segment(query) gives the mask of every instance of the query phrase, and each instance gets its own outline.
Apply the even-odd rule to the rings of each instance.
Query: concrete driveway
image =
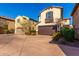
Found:
[[[5,56],[22,56],[20,55],[25,56],[61,56],[65,55],[62,50],[58,47],[59,46],[55,44],[51,44],[48,42],[52,39],[51,38],[50,36],[39,35],[35,36],[21,35],[15,35],[9,34],[11,35],[4,34],[2,35],[0,35],[0,55]]]

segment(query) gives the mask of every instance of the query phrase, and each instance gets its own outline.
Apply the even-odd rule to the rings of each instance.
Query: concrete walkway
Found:
[[[0,55],[1,55],[5,56],[4,55],[8,56],[12,55],[10,56],[21,56],[19,55],[28,56],[61,56],[65,55],[61,49],[60,49],[58,45],[54,44],[51,44],[48,42],[52,39],[51,38],[50,36],[38,35],[40,36],[33,36],[19,35],[8,35],[4,34],[6,35],[0,35]]]

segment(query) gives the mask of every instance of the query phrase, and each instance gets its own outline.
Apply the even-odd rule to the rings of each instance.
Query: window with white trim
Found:
[[[46,19],[51,20],[49,19],[53,19],[53,13],[54,12],[50,11],[46,13]]]

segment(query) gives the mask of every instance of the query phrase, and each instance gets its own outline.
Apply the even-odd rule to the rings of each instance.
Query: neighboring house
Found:
[[[79,3],[77,3],[74,7],[73,11],[72,11],[71,15],[73,18],[74,24],[73,25],[75,29],[75,37],[79,39]]]
[[[14,30],[15,28],[15,21],[12,19],[6,17],[0,16],[0,33],[4,33],[4,31],[5,29],[11,31],[9,30]]]
[[[15,34],[25,34],[26,30],[28,32],[30,30],[36,30],[37,21],[25,16],[18,16],[17,18],[16,16],[15,23]],[[22,29],[26,28],[25,29],[25,30]]]
[[[70,18],[66,18],[61,21],[61,26],[70,28],[71,27],[70,22]]]
[[[57,23],[63,19],[63,9],[64,8],[60,7],[55,6],[57,7],[52,6],[50,7],[49,7],[45,9],[40,13],[39,20],[39,24],[37,25],[38,29],[37,30],[38,34],[45,35],[50,35],[54,32],[57,31]]]
[[[7,20],[8,24],[8,30],[15,30],[15,20]]]

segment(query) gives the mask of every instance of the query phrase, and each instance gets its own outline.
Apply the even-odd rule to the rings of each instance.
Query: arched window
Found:
[[[46,13],[46,19],[53,19],[53,13],[54,12],[50,11]]]

